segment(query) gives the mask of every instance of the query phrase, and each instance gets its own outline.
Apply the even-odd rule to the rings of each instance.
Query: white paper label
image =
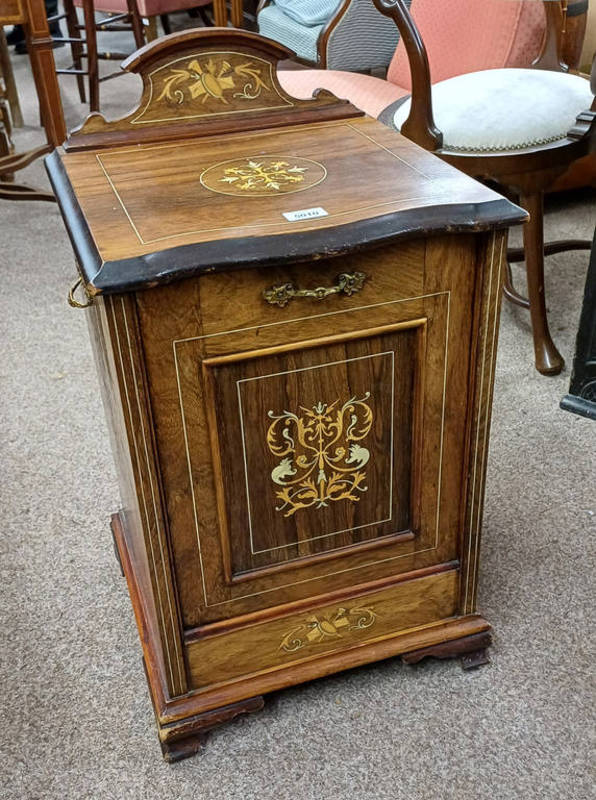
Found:
[[[321,207],[312,208],[288,212],[282,212],[284,217],[290,222],[299,221],[320,217],[323,217],[329,215],[327,211]]]

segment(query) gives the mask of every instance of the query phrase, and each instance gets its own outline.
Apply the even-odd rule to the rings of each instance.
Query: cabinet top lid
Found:
[[[140,106],[126,118],[111,124],[94,114],[61,150],[50,155],[45,163],[73,245],[87,292],[91,294],[131,291],[201,273],[324,258],[413,236],[504,227],[525,220],[524,211],[378,122],[360,115],[353,107],[323,92],[310,101],[293,101],[280,87],[273,67],[287,52],[267,40],[246,33],[217,31],[200,37],[196,33],[166,38],[142,50],[129,61],[129,68],[142,73],[145,89]]]

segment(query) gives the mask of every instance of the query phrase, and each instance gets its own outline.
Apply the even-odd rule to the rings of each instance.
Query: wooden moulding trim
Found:
[[[334,257],[415,237],[455,233],[478,232],[496,228],[504,228],[526,221],[527,214],[504,198],[484,203],[447,204],[408,209],[356,222],[303,232],[231,239],[185,245],[115,261],[103,262],[75,196],[73,188],[59,155],[55,152],[45,159],[46,168],[63,216],[87,291],[89,295],[119,293],[145,289],[201,274],[259,267],[268,267]]]
[[[101,269],[103,263],[87,222],[76,199],[74,191],[57,150],[53,150],[44,160],[47,173],[58,204],[81,274],[86,286],[92,286],[94,279]]]
[[[363,584],[339,589],[332,592],[297,600],[282,606],[277,606],[239,616],[210,623],[190,629],[185,632],[185,645],[209,636],[225,634],[233,630],[256,625],[303,611],[342,601],[349,598],[360,598],[383,589],[408,581],[458,569],[459,561],[449,561],[441,564],[410,571],[397,576],[393,575]]]
[[[106,130],[78,133],[64,143],[64,148],[68,153],[123,145],[140,144],[161,141],[173,141],[192,137],[202,137],[227,134],[231,130],[229,117],[218,117],[193,125],[192,120],[182,123],[159,124],[135,131],[133,136],[130,129],[120,130]],[[258,112],[253,116],[245,119],[238,130],[247,131],[276,128],[291,125],[348,119],[365,116],[365,114],[346,100],[336,99],[337,103],[293,110],[289,119],[287,109]],[[332,95],[320,88],[313,93],[313,100]]]
[[[381,336],[400,330],[422,327],[426,325],[427,317],[423,317],[366,329],[359,329],[351,332],[336,334],[254,350],[207,358],[201,362],[206,368],[244,361],[264,358],[269,356],[306,349],[315,348],[366,338]]]
[[[165,36],[144,46],[123,62],[122,69],[139,74],[143,77],[143,103],[151,97],[151,70],[161,69],[169,58],[181,59],[186,56],[206,54],[219,48],[268,62],[272,71],[273,90],[288,106],[281,109],[256,108],[234,123],[238,130],[249,130],[258,126],[267,128],[290,124],[359,116],[364,114],[346,100],[340,99],[325,89],[315,91],[310,99],[293,98],[281,87],[275,71],[279,61],[294,57],[294,53],[277,42],[245,30],[200,28]],[[194,118],[190,116],[179,123],[162,119],[146,123],[141,130],[133,124],[140,107],[123,118],[109,122],[99,113],[90,114],[82,125],[73,130],[64,148],[70,151],[114,145],[178,139],[187,135],[199,136],[228,133],[230,129],[230,111],[221,111],[209,117]]]
[[[252,569],[239,573],[232,574],[230,583],[236,584],[288,570],[300,568],[301,566],[321,563],[346,555],[351,555],[414,540],[416,534],[411,530],[405,530],[355,544],[349,545],[313,555],[308,555],[290,560]]]
[[[125,529],[121,514],[112,514],[111,523],[112,530],[120,558],[120,562],[127,584],[133,610],[142,645],[144,665],[152,701],[157,716],[166,708],[168,700],[168,690],[164,670],[163,660],[158,652],[157,645],[152,636],[150,627],[145,615],[145,608],[139,585],[136,578],[125,536]]]
[[[167,702],[158,718],[160,725],[168,724],[208,710],[274,691],[369,663],[485,631],[492,630],[489,624],[481,615],[469,615],[394,634],[379,641],[363,644],[297,664],[232,680],[224,684],[188,694],[183,697]]]

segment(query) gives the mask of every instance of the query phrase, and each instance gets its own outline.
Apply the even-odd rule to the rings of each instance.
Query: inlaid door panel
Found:
[[[421,404],[416,392],[420,342],[424,335],[424,321],[379,335],[276,354],[274,348],[249,359],[207,359],[202,366],[210,394],[208,406],[212,437],[218,443],[215,477],[223,487],[224,542],[232,580],[260,567],[288,564],[297,559],[410,531],[412,520],[413,431],[415,410]]]
[[[438,241],[430,256],[417,249],[418,279],[414,282],[414,250],[407,247],[402,271],[399,252],[379,265],[366,261],[367,280],[359,295],[298,300],[283,309],[265,304],[262,291],[285,277],[263,269],[239,274],[236,287],[228,275],[215,275],[137,295],[137,306],[146,348],[146,364],[179,601],[185,628],[193,638],[202,625],[252,614],[272,614],[277,607],[350,591],[355,587],[454,561],[461,529],[462,487],[467,417],[470,315],[474,285],[466,276],[476,263],[476,250],[464,239],[459,246],[450,240],[448,254]],[[293,278],[305,286],[331,282],[342,266],[332,259]],[[242,302],[227,320],[225,296]],[[425,259],[434,267],[425,278]],[[219,296],[219,324],[213,298]]]
[[[392,313],[399,321],[388,322],[389,312],[376,315],[382,324],[370,328],[371,314],[367,309],[351,312],[345,331],[305,341],[299,338],[300,324],[287,325],[286,340],[273,347],[235,350],[241,342],[236,332],[229,333],[230,351],[224,354],[226,336],[218,337],[216,355],[209,354],[210,337],[196,337],[175,343],[175,353],[186,455],[193,492],[190,498],[202,565],[203,597],[201,619],[215,620],[273,606],[441,562],[455,556],[455,510],[440,495],[441,472],[444,467],[459,469],[459,462],[449,463],[443,447],[445,415],[447,411],[446,374],[449,293],[438,293],[421,303],[401,304]]]

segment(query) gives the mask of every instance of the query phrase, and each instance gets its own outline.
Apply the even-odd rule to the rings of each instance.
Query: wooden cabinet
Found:
[[[151,45],[132,65],[145,79],[143,112],[154,121],[139,133],[139,112],[112,124],[93,118],[47,164],[73,243],[90,306],[88,312],[121,481],[123,509],[112,524],[136,612],[164,754],[171,760],[195,752],[205,729],[259,705],[268,691],[392,655],[414,661],[426,655],[467,655],[470,664],[482,662],[490,626],[476,611],[478,553],[506,226],[524,220],[520,209],[324,92],[312,101],[293,101],[278,87],[273,67],[284,51],[254,35],[233,31],[195,31]],[[215,64],[225,47],[228,80],[234,83],[236,56],[251,76],[279,94],[279,103],[238,100],[180,122],[176,97],[157,113],[151,106],[160,72],[171,63]],[[224,136],[220,114],[235,128]]]

